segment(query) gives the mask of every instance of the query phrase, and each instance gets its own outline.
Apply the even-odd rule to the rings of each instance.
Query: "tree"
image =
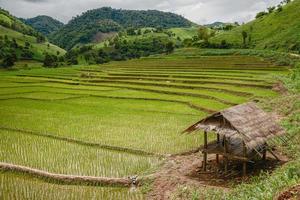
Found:
[[[7,54],[2,62],[2,66],[5,68],[9,68],[12,67],[17,60],[17,58],[16,54],[12,52],[12,53]]]
[[[78,63],[77,57],[75,56],[73,56],[67,59],[67,64],[70,65],[77,65]]]
[[[282,5],[278,5],[277,10],[277,12],[281,12],[283,9]]]
[[[268,12],[271,13],[277,8],[273,6],[268,8]]]
[[[235,27],[231,24],[227,24],[227,26],[226,24],[224,28],[223,26],[223,30],[224,30],[228,31],[233,29]]]
[[[246,45],[246,40],[248,36],[247,32],[246,31],[242,31],[243,44],[245,48]]]
[[[175,48],[174,43],[171,41],[169,41],[166,45],[166,53],[169,54],[173,52]]]
[[[128,35],[136,35],[135,30],[134,28],[129,28],[126,30],[127,34]]]
[[[28,59],[28,60],[33,58],[34,53],[28,49],[26,48],[24,48],[21,54],[21,57],[24,59]]]
[[[53,55],[46,54],[45,57],[43,64],[44,67],[57,67],[58,65],[57,61],[57,57]]]
[[[45,36],[44,36],[40,34],[36,37],[37,44],[38,43],[44,43],[46,40]]]
[[[17,42],[15,38],[12,39],[11,47],[17,49],[18,47],[18,46]]]
[[[204,27],[200,27],[198,30],[198,36],[199,40],[201,40],[208,41],[209,37],[208,29]]]
[[[229,45],[228,45],[226,40],[222,40],[220,46],[221,49],[225,49],[229,47]]]
[[[266,15],[267,15],[267,13],[263,11],[258,13],[257,12],[256,19],[257,19],[262,17]]]
[[[28,49],[30,48],[30,44],[27,40],[25,43],[25,48]]]
[[[137,35],[142,35],[142,31],[143,30],[139,29],[138,28]]]

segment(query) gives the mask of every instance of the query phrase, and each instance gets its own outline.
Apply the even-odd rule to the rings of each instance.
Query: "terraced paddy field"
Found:
[[[168,57],[149,58],[120,62],[114,62],[98,66],[82,66],[52,69],[38,69],[0,72],[0,162],[24,166],[58,174],[120,178],[135,175],[144,176],[157,170],[167,155],[191,151],[198,148],[202,143],[202,138],[198,134],[182,136],[181,131],[201,118],[216,111],[251,100],[274,97],[279,94],[272,89],[276,81],[276,76],[287,74],[289,68],[276,66],[260,58],[247,56],[219,56],[184,58]],[[109,199],[144,199],[145,197],[140,191],[130,192],[127,188],[102,186],[64,185],[18,173],[0,171],[0,199],[56,199],[63,196],[67,200],[75,197]]]

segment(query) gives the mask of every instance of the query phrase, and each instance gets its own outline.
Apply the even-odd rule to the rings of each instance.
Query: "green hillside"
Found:
[[[164,28],[187,27],[191,27],[193,23],[181,16],[171,13],[169,13],[153,10],[144,11],[130,10],[113,9],[109,7],[102,8],[88,11],[77,17],[71,20],[68,24],[58,31],[49,37],[51,41],[58,45],[67,49],[70,49],[79,43],[85,44],[93,41],[95,35],[99,33],[99,32],[104,33],[117,32],[124,29],[131,28],[139,28],[150,27],[157,28],[159,27]]]
[[[7,11],[1,8],[0,9],[0,25],[6,27],[10,29],[12,29],[23,34],[34,36],[36,37],[40,35],[39,33],[29,26],[26,25],[20,20],[13,16]]]
[[[195,37],[193,36],[197,36],[198,31],[198,27],[195,26],[186,28],[185,27],[181,28],[172,28],[168,30],[175,34],[176,37],[178,37],[183,40],[185,39],[189,39]]]
[[[5,36],[5,35],[11,40],[15,39],[20,46],[25,46],[26,41],[27,42],[31,44],[30,48],[31,50],[34,54],[33,59],[38,60],[42,60],[45,52],[49,54],[57,54],[59,51],[62,56],[65,52],[66,51],[46,41],[42,43],[37,42],[37,38],[33,36],[27,35],[25,35],[21,33],[8,28],[4,27],[0,25],[0,35],[3,39]]]
[[[75,57],[79,64],[99,64],[107,62],[114,60],[127,60],[135,58],[146,57],[151,55],[160,54],[168,54],[172,52],[175,48],[179,48],[184,47],[185,40],[193,40],[193,38],[197,37],[198,27],[180,28],[176,28],[164,29],[147,27],[147,28],[130,29],[113,34],[99,42],[93,42],[86,44],[79,44],[74,47],[68,52],[67,56],[67,60],[74,59]],[[77,63],[76,61],[71,63],[73,64]]]
[[[294,0],[281,8],[277,8],[273,11],[258,18],[244,25],[235,28],[231,31],[221,33],[211,40],[212,43],[221,43],[222,40],[228,43],[232,44],[236,47],[244,47],[242,33],[244,30],[247,34],[246,45],[248,48],[267,49],[300,52],[300,12],[299,14],[300,6],[300,0]]]
[[[24,22],[34,28],[34,29],[47,36],[48,35],[56,31],[57,31],[65,25],[63,23],[48,16],[42,15],[43,16],[38,16],[33,18],[25,19],[23,19]]]
[[[10,66],[14,62],[21,60],[36,60],[40,61],[44,59],[45,54],[60,55],[64,55],[66,51],[48,42],[46,38],[42,35],[29,26],[25,24],[18,19],[11,15],[6,11],[1,9],[0,12],[0,61],[1,65],[7,65],[2,63],[5,61],[10,63]]]

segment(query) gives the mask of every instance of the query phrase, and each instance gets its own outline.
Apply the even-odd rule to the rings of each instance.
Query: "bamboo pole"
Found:
[[[246,176],[247,171],[246,167],[247,169],[247,163],[245,160],[243,163],[243,176]],[[247,155],[247,148],[245,142],[243,142],[243,155],[246,159]]]
[[[265,160],[266,160],[267,146],[267,144],[265,142],[263,149],[264,147],[263,151],[263,155],[262,159]]]
[[[224,135],[224,153],[226,154],[228,152],[228,148],[227,141],[226,137]],[[227,174],[228,170],[228,158],[225,156],[224,160],[225,164],[224,162],[225,166],[225,174]]]
[[[217,142],[218,146],[220,142],[220,136],[221,135],[217,134]],[[216,163],[219,164],[219,154],[216,154]]]
[[[208,132],[204,131],[204,147],[205,151],[202,153],[204,154],[203,157],[203,170],[206,171],[207,169],[207,145],[208,147],[207,142],[207,133]]]

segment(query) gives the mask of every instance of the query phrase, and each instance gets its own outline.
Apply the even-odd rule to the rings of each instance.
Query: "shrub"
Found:
[[[44,67],[57,67],[58,65],[58,60],[56,56],[47,54],[46,53],[45,58],[43,64]]]
[[[166,45],[166,53],[168,54],[173,52],[175,47],[173,42],[171,41],[169,41]]]
[[[12,67],[17,60],[17,55],[14,53],[9,53],[11,54],[7,54],[1,64],[4,68],[8,68]]]
[[[286,57],[281,57],[277,59],[275,63],[276,65],[281,66],[288,66],[293,65],[293,62],[290,58]]]
[[[267,13],[263,11],[258,13],[257,12],[256,19],[257,19],[262,17],[268,14],[269,13]]]

